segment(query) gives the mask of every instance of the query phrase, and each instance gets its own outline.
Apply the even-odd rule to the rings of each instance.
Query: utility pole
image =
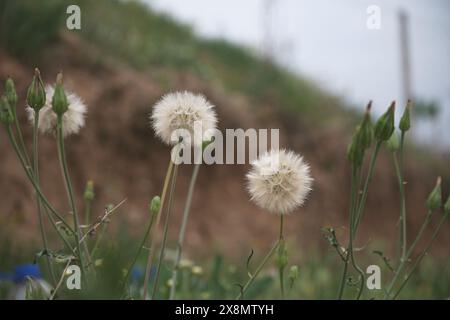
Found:
[[[413,98],[411,79],[410,51],[409,36],[409,19],[407,14],[404,10],[400,10],[398,15],[399,19],[400,34],[401,68],[403,104],[404,106],[408,100]]]

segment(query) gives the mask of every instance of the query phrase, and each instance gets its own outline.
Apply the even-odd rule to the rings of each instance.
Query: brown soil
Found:
[[[147,216],[147,205],[152,196],[160,193],[169,157],[169,149],[156,139],[150,127],[148,116],[152,106],[167,90],[185,89],[204,93],[217,107],[221,128],[280,128],[281,145],[302,153],[311,164],[314,180],[314,189],[306,206],[287,218],[286,234],[290,240],[310,249],[330,250],[321,233],[321,227],[333,226],[342,240],[346,239],[346,227],[349,181],[349,168],[345,158],[345,152],[350,130],[339,123],[324,129],[305,124],[299,115],[286,114],[278,109],[262,105],[257,111],[245,96],[230,93],[202,81],[191,74],[154,71],[138,72],[113,60],[105,59],[93,48],[76,37],[64,35],[61,43],[47,50],[40,68],[46,82],[52,82],[57,72],[64,70],[66,86],[83,97],[89,108],[86,126],[78,136],[70,137],[67,142],[69,164],[77,193],[81,196],[87,180],[94,179],[96,188],[95,215],[101,214],[105,205],[128,198],[119,213],[113,217],[112,225],[114,229],[125,228],[135,235],[142,234]],[[251,248],[264,250],[277,235],[278,218],[259,209],[250,202],[245,187],[245,175],[248,165],[202,166],[200,173],[187,234],[188,252],[200,256],[216,250],[226,252],[228,256],[235,257],[248,253]],[[0,139],[0,191],[2,198],[0,205],[1,232],[9,230],[17,241],[39,240],[38,234],[35,203],[32,190],[1,128]],[[358,241],[358,247],[376,239],[383,239],[384,243],[393,248],[399,209],[397,185],[389,155],[383,154],[378,165],[368,201],[368,207]],[[421,162],[407,159],[408,226],[412,234],[419,229],[425,214],[424,200],[434,184],[436,172]],[[54,138],[42,136],[40,154],[42,183],[49,199],[63,212],[69,212],[59,169]],[[14,78],[21,98],[18,109],[21,122],[25,124],[24,97],[33,68],[0,51],[0,78],[2,82],[8,74]],[[192,168],[184,164],[181,168],[178,181],[171,235],[176,235]],[[440,238],[441,250],[435,250],[445,257],[449,257],[444,244],[450,240],[449,226]],[[30,144],[30,126],[26,126],[25,139]],[[159,81],[162,74],[166,81]]]

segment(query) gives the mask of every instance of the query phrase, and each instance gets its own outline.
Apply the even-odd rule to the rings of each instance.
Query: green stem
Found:
[[[160,249],[159,258],[157,266],[155,280],[153,288],[152,296],[152,300],[156,298],[157,293],[160,274],[162,262],[164,256],[166,244],[168,232],[169,222],[172,209],[173,199],[175,191],[176,182],[177,178],[178,166],[176,163],[174,167],[173,177],[172,178],[167,209],[164,226],[162,243]]]
[[[155,214],[151,214],[150,222],[149,223],[143,238],[132,262],[128,269],[124,280],[124,284],[123,289],[124,287],[124,290],[127,285],[132,269],[136,263],[140,255],[142,250],[146,244],[148,237],[151,232],[154,221]]]
[[[427,254],[438,235],[444,223],[448,216],[447,212],[442,218],[432,237],[424,250],[421,254],[417,259],[412,268],[410,272],[397,291],[392,299],[396,299],[398,295],[399,295],[401,291],[407,283],[414,272],[415,271],[422,260]]]
[[[98,249],[99,244],[103,238],[104,235],[107,229],[108,224],[106,223],[104,223],[102,227],[98,236],[97,237],[93,247],[92,246],[91,255],[91,259],[94,259],[95,257],[95,255]]]
[[[359,186],[358,183],[358,169],[352,167],[351,181],[350,192],[349,218],[349,230],[350,238],[349,245],[345,253],[345,256],[343,257],[344,265],[341,277],[338,293],[338,299],[341,300],[343,296],[345,286],[345,282],[347,277],[349,257],[349,252],[352,236],[354,225],[354,211],[357,203]]]
[[[404,137],[405,133],[402,131],[400,142],[400,163],[398,162],[396,153],[393,154],[394,162],[395,169],[398,180],[399,185],[400,201],[400,226],[401,230],[400,235],[400,239],[401,259],[405,259],[406,255],[407,247],[407,242],[406,209],[406,204],[404,186],[404,141]]]
[[[44,195],[34,177],[33,171],[29,165],[27,165],[25,159],[21,153],[16,140],[12,131],[11,126],[8,126],[7,129],[9,139],[19,159],[26,174],[44,205],[50,210],[52,214],[56,216],[67,229],[73,234],[75,233],[71,226],[67,223],[63,217],[57,212]],[[55,228],[58,233],[60,232],[59,228]]]
[[[253,274],[251,274],[248,280],[237,297],[236,296],[236,300],[243,299],[245,293],[254,281],[264,267],[268,261],[272,256],[279,246],[282,238],[283,236],[283,218],[280,218],[280,231],[278,240],[275,243],[270,250],[263,259],[262,261]],[[281,217],[283,216],[282,214]]]
[[[195,187],[195,185],[200,167],[200,164],[195,164],[189,186],[187,198],[183,214],[182,222],[178,239],[177,249],[175,262],[172,273],[172,284],[169,299],[172,300],[175,298],[177,279],[179,265],[181,260],[183,245],[187,223],[188,221],[190,210],[191,205]]]
[[[31,164],[30,158],[29,158],[28,154],[24,141],[23,136],[19,122],[16,109],[16,106],[11,106],[12,111],[13,113],[15,126],[17,131],[17,133],[19,140],[19,147],[24,157],[25,163],[30,166]]]
[[[77,210],[75,203],[73,189],[68,169],[64,143],[63,130],[62,116],[58,115],[57,122],[57,130],[58,150],[59,160],[62,172],[70,206],[72,211],[75,231],[75,237],[77,253],[79,261],[81,265],[81,269],[84,274],[85,272],[85,265],[83,259],[83,254],[81,250],[80,243],[80,239],[81,231],[79,225],[78,215]]]
[[[150,243],[145,272],[144,282],[143,291],[144,289],[143,299],[146,301],[148,293],[148,286],[153,257],[154,255],[154,240],[153,242],[155,232],[153,232],[150,237]],[[164,208],[165,200],[166,196],[173,170],[174,164],[170,158],[169,164],[167,169],[162,191],[161,198],[161,205],[157,215],[156,228],[159,226],[160,219]]]
[[[423,235],[423,234],[431,220],[432,216],[432,212],[430,211],[429,211],[426,217],[424,222],[421,227],[416,238],[407,252],[405,258],[401,258],[400,264],[395,272],[395,274],[388,287],[385,296],[385,298],[389,298],[395,284],[399,277],[402,273],[405,267],[407,262],[410,258],[415,248],[419,242]]]
[[[284,266],[280,264],[279,269],[279,277],[280,285],[281,297],[283,300],[285,295],[284,284]],[[284,245],[284,238],[283,234],[284,222],[284,215],[282,214],[280,214],[280,220],[279,239],[279,243],[283,243],[283,250],[285,250]],[[283,254],[284,254],[284,252],[280,253]]]
[[[357,208],[355,219],[356,219],[355,222],[354,226],[353,231],[355,234],[363,215],[367,199],[369,186],[373,177],[374,169],[377,157],[379,153],[382,143],[382,141],[377,141],[375,148],[375,150],[373,151],[369,166],[368,173],[364,186],[359,205]]]
[[[35,112],[33,134],[33,165],[34,175],[37,183],[39,184],[39,169],[38,146],[38,131],[39,115],[39,111]],[[44,225],[42,210],[42,206],[41,201],[39,196],[36,196],[37,203],[37,207],[39,223],[40,231],[43,242],[44,250],[48,253],[48,243]],[[54,285],[56,285],[56,278],[53,266],[48,255],[46,255],[46,260],[49,271]]]
[[[349,225],[350,233],[349,246],[347,251],[350,256],[350,258],[353,268],[357,271],[360,276],[360,285],[357,297],[357,300],[359,300],[362,294],[364,289],[365,275],[362,269],[358,265],[354,256],[354,250],[353,245],[354,239],[354,235],[356,235],[355,209],[357,206],[357,196],[353,200],[353,205],[351,206],[354,210],[351,210]],[[352,184],[359,186],[358,173],[356,169],[352,169],[354,175],[352,179],[353,180]]]

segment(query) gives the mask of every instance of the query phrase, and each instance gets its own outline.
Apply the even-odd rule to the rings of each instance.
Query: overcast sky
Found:
[[[293,70],[307,76],[321,86],[343,97],[362,109],[369,99],[373,100],[376,113],[383,111],[393,99],[403,103],[400,67],[400,53],[398,11],[401,7],[408,13],[409,21],[412,86],[414,95],[423,99],[436,100],[442,108],[437,124],[422,123],[418,129],[421,141],[428,142],[438,140],[446,149],[450,149],[450,135],[443,125],[450,122],[450,0],[349,0],[345,1],[325,0],[273,0],[269,13],[265,15],[264,4],[270,0],[144,0],[153,8],[167,13],[180,20],[193,26],[196,32],[205,37],[221,37],[263,51],[268,42],[276,60]],[[377,5],[381,11],[381,30],[369,30],[366,25],[368,15],[366,11],[370,5]]]

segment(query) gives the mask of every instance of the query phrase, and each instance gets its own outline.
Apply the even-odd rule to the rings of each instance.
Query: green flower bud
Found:
[[[53,97],[52,98],[52,108],[55,113],[59,116],[62,116],[68,109],[69,104],[62,84],[62,73],[59,73],[58,75]]]
[[[94,199],[95,195],[94,188],[94,184],[92,180],[89,180],[86,185],[85,191],[84,192],[84,196],[83,196],[86,201],[91,201]]]
[[[11,107],[11,108],[15,108],[16,105],[18,100],[17,91],[16,93],[14,82],[11,78],[9,78],[6,80],[5,87],[5,95],[8,102]]]
[[[158,196],[154,196],[153,199],[152,199],[149,207],[151,214],[158,214],[161,207],[161,198]]]
[[[13,123],[15,119],[13,113],[6,97],[4,96],[2,96],[0,100],[0,122],[4,124],[9,125]]]
[[[398,134],[396,134],[395,129],[390,138],[386,143],[388,150],[394,153],[394,152],[398,151],[398,150],[400,146],[400,142],[398,136]]]
[[[380,117],[375,125],[374,130],[374,135],[376,140],[379,141],[387,141],[391,136],[395,128],[394,124],[395,110],[395,102],[392,102],[388,110]]]
[[[442,203],[442,198],[441,181],[441,177],[437,177],[437,182],[435,187],[430,194],[426,202],[427,207],[430,211],[434,211],[440,208]]]
[[[278,253],[277,260],[276,260],[278,268],[283,269],[287,266],[288,262],[288,257],[287,248],[284,240],[281,240],[278,249]]]
[[[405,132],[409,130],[410,128],[410,111],[412,104],[412,103],[409,99],[406,106],[406,107],[402,116],[399,123],[399,129],[403,132]]]
[[[373,140],[373,128],[371,120],[370,112],[372,104],[371,100],[367,106],[365,114],[359,130],[359,140],[362,148],[365,150],[371,147]]]
[[[450,195],[447,199],[447,200],[444,205],[444,212],[445,214],[449,214],[450,212]]]
[[[31,83],[28,89],[27,96],[27,101],[28,105],[36,111],[39,111],[45,104],[46,100],[46,96],[45,89],[39,71],[36,67],[35,71],[35,75],[34,75]]]
[[[293,267],[292,265],[289,271],[289,278],[291,281],[295,281],[299,276],[299,269],[297,265],[293,265]]]
[[[358,147],[357,139],[353,138],[351,143],[348,148],[347,153],[347,157],[348,161],[353,165],[351,166],[357,167],[361,166],[363,161],[363,152],[359,146]]]

